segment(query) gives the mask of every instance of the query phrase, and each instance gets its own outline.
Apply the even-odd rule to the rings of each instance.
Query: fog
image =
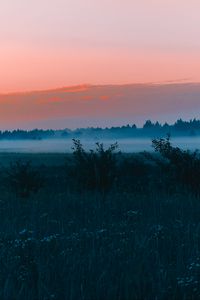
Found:
[[[72,152],[72,147],[73,145],[72,140],[58,139],[50,139],[46,140],[40,140],[36,141],[28,140],[4,140],[0,141],[0,152],[21,153],[68,153]],[[119,149],[123,152],[129,153],[130,152],[138,152],[146,150],[147,151],[152,151],[151,140],[150,138],[134,138],[132,139],[121,139],[117,140],[118,144],[119,144]],[[180,147],[184,149],[189,149],[191,150],[200,149],[200,137],[180,137],[172,139],[172,145]],[[86,150],[94,149],[97,140],[93,139],[81,140],[83,145]],[[116,141],[116,140],[107,139],[105,140],[99,140],[99,142],[103,142],[105,148]]]

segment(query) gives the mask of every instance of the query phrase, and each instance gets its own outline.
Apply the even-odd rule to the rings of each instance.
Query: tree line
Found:
[[[100,127],[96,127],[78,128],[74,130],[68,129],[55,130],[51,129],[46,130],[42,129],[24,130],[21,129],[0,131],[0,140],[29,140],[37,140],[53,138],[70,138],[68,139],[89,137],[96,138],[118,138],[145,137],[164,136],[167,134],[170,134],[174,136],[191,136],[200,135],[200,120],[196,119],[193,119],[189,121],[185,121],[179,118],[174,124],[170,124],[166,123],[166,122],[162,124],[157,121],[153,123],[151,120],[147,120],[142,127],[138,127],[135,123],[122,126],[108,127],[104,128]]]

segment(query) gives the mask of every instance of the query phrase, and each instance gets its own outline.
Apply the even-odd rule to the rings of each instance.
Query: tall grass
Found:
[[[45,163],[41,164],[41,159],[37,155],[32,157],[34,171],[39,170],[39,175],[45,179],[45,185],[35,193],[31,193],[25,201],[4,184],[4,178],[0,183],[1,198],[0,204],[0,300],[25,299],[29,300],[60,299],[72,300],[83,299],[91,300],[112,299],[128,300],[177,299],[200,299],[200,220],[199,216],[200,204],[198,193],[194,193],[190,187],[181,181],[173,182],[172,172],[163,172],[163,166],[167,170],[174,169],[170,160],[157,155],[153,156],[148,154],[116,155],[113,151],[114,159],[113,180],[106,192],[96,188],[92,189],[85,184],[80,188],[75,189],[77,182],[77,177],[71,177],[73,171],[79,164],[74,156],[59,156],[52,161],[52,157],[48,155],[42,159]],[[9,172],[10,168],[9,163],[2,170],[2,177],[6,168]],[[101,158],[97,150],[97,162]],[[67,158],[67,164],[63,163]]]

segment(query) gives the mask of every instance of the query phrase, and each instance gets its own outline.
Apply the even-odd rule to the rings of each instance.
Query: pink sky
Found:
[[[0,8],[0,93],[15,91],[24,91],[37,89],[49,89],[57,87],[86,83],[97,84],[118,84],[142,82],[161,82],[171,80],[179,80],[186,79],[186,81],[200,82],[200,20],[199,16],[200,8],[200,0],[194,0],[105,0],[98,1],[90,0],[2,0]]]
[[[166,84],[162,85],[158,84],[106,85],[84,85],[52,90],[4,94],[0,95],[0,129],[9,129],[20,128],[29,129],[38,127],[41,128],[72,128],[92,126],[112,126],[136,123],[140,125],[148,119],[157,120],[164,122],[173,122],[178,118],[188,119],[193,118],[199,118],[200,104],[200,84],[182,84]]]

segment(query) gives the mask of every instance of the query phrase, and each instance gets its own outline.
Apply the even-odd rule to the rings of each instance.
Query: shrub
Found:
[[[129,155],[124,155],[119,163],[119,167],[120,171],[119,173],[118,188],[119,188],[126,191],[143,192],[148,190],[150,181],[150,174],[152,177],[152,169],[150,163],[143,158],[145,157],[141,154],[127,154]]]
[[[6,180],[11,189],[16,195],[20,197],[25,198],[29,197],[32,193],[36,193],[40,190],[44,183],[42,178],[39,172],[32,167],[31,162],[24,162],[18,161],[10,164],[10,168],[7,172]]]
[[[96,149],[88,152],[85,151],[82,144],[81,144],[80,140],[73,139],[74,146],[73,147],[73,152],[75,165],[74,174],[78,181],[77,185],[90,189],[95,190],[106,191],[111,188],[116,178],[116,157],[117,153],[115,152],[118,147],[118,143],[112,144],[106,151],[102,143],[96,143]]]
[[[188,150],[183,150],[178,147],[172,147],[170,140],[170,136],[167,136],[167,138],[155,139],[152,142],[155,151],[160,153],[163,158],[168,160],[169,164],[169,169],[172,175],[175,182],[180,183],[185,186],[190,188],[193,192],[198,193],[200,192],[200,159],[198,151],[194,151],[192,152]]]

